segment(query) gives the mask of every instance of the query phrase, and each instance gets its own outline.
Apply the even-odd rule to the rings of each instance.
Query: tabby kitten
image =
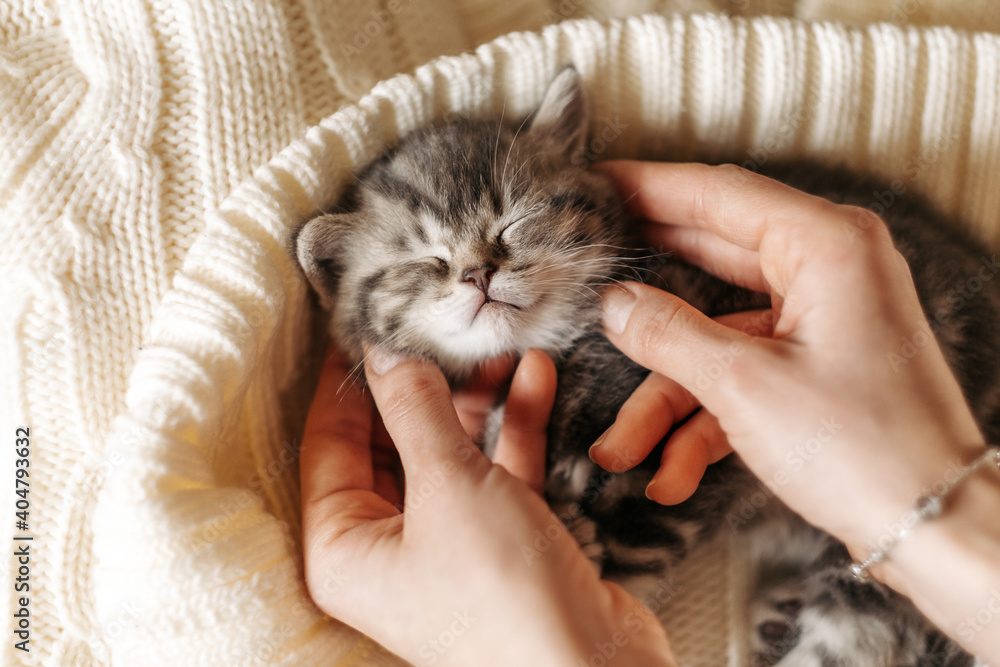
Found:
[[[316,217],[298,230],[293,251],[330,317],[330,332],[339,347],[360,363],[363,343],[436,361],[453,384],[464,381],[478,361],[539,346],[557,360],[559,383],[549,431],[547,499],[607,577],[620,580],[641,597],[644,585],[661,578],[699,542],[732,525],[734,503],[758,490],[755,481],[734,456],[710,467],[694,497],[679,506],[663,507],[643,495],[659,460],[657,451],[638,467],[618,474],[599,470],[587,456],[588,447],[612,424],[620,406],[649,373],[618,352],[601,334],[598,301],[600,287],[620,278],[638,279],[667,288],[710,315],[769,306],[768,297],[729,285],[695,268],[646,250],[632,236],[614,186],[604,175],[582,169],[589,117],[578,74],[570,67],[556,76],[537,111],[520,127],[467,119],[411,133],[396,149],[361,172],[349,211]],[[749,607],[753,664],[790,666],[969,665],[974,661],[927,623],[907,600],[877,583],[860,584],[845,573],[849,558],[844,547],[772,500],[742,533],[746,559],[754,574]],[[972,299],[957,299],[955,288],[976,272],[986,252],[911,195],[885,211],[897,245],[909,262],[925,309],[936,317],[936,332],[989,440],[1000,434],[1000,358],[983,343],[1000,322],[1000,293],[990,281]],[[792,165],[773,175],[793,185],[840,202],[869,205],[878,185],[845,172],[808,165]]]

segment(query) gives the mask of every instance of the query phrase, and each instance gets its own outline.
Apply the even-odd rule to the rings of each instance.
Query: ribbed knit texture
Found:
[[[749,164],[790,155],[817,155],[897,177],[993,240],[1000,195],[1000,37],[882,25],[858,29],[769,18],[735,20],[717,16],[632,19],[622,23],[573,22],[535,34],[517,34],[380,84],[357,105],[349,106],[381,79],[510,29],[533,27],[554,17],[533,2],[402,3],[384,22],[390,3],[297,0],[245,3],[99,1],[54,4],[25,1],[0,8],[0,304],[1,423],[10,444],[15,423],[32,427],[33,634],[31,659],[4,642],[6,664],[348,665],[394,664],[377,646],[315,611],[302,584],[296,447],[315,372],[316,326],[305,286],[286,249],[290,230],[341,193],[352,173],[404,133],[453,112],[513,117],[531,111],[559,66],[574,61],[594,99],[594,129],[624,128],[614,140],[590,146],[601,157],[729,158]],[[731,621],[723,603],[718,623],[673,623],[672,638],[686,665],[716,665]],[[688,581],[705,584],[706,595],[676,595],[672,601],[724,600],[725,580],[696,567]],[[1,506],[8,545],[14,502],[6,495]],[[13,456],[2,456],[0,475],[12,479]],[[13,588],[4,580],[2,597],[10,609]],[[729,573],[723,557],[713,571]]]

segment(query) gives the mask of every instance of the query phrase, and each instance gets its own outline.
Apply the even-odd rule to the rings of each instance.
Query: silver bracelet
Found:
[[[960,471],[956,478],[946,484],[940,492],[921,496],[914,507],[911,522],[894,534],[888,534],[888,544],[872,551],[863,562],[854,562],[849,569],[857,581],[864,583],[869,582],[872,578],[868,570],[870,566],[885,559],[889,551],[910,534],[914,527],[924,521],[938,517],[942,512],[944,504],[950,494],[968,477],[985,464],[992,463],[1000,469],[1000,448],[990,447],[970,464]]]

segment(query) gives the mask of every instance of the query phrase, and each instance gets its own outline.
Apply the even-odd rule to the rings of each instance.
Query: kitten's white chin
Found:
[[[553,353],[563,350],[585,330],[584,324],[574,325],[553,326],[553,313],[548,309],[529,308],[524,310],[501,302],[490,302],[483,305],[472,322],[468,326],[443,337],[439,335],[435,337],[442,361],[446,358],[449,365],[472,365],[487,359],[510,353],[522,353],[533,346]]]
[[[436,316],[424,319],[421,323],[421,331],[436,349],[433,353],[442,364],[454,368],[469,367],[484,360],[510,353],[522,353],[533,346],[553,353],[563,350],[586,328],[586,323],[579,320],[578,307],[557,300],[545,299],[531,299],[523,292],[517,296],[525,301],[515,304],[503,299],[512,297],[510,290],[500,291],[488,300],[477,289],[474,295],[469,291],[459,291],[453,295],[451,303]]]
[[[459,334],[450,336],[443,342],[460,356],[477,361],[516,350],[524,328],[517,308],[509,304],[494,301],[482,304],[469,326]]]
[[[487,323],[494,322],[502,318],[512,317],[514,312],[520,309],[512,304],[500,301],[489,301],[482,304],[474,317],[474,324],[480,322],[484,317]]]

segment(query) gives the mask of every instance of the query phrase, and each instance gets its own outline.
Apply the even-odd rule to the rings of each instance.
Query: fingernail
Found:
[[[624,330],[636,302],[636,297],[630,290],[616,287],[605,291],[603,299],[603,319],[604,325],[611,333],[621,334]]]
[[[594,457],[595,452],[601,447],[606,439],[607,431],[604,432],[594,443],[588,450],[588,455],[592,462],[597,463]]]
[[[370,370],[380,377],[391,370],[405,358],[398,354],[377,347],[368,351],[367,360]]]
[[[660,475],[658,471],[647,485],[645,490],[645,494],[648,499],[658,502],[657,500],[650,495],[650,491],[654,486],[658,484]]]

